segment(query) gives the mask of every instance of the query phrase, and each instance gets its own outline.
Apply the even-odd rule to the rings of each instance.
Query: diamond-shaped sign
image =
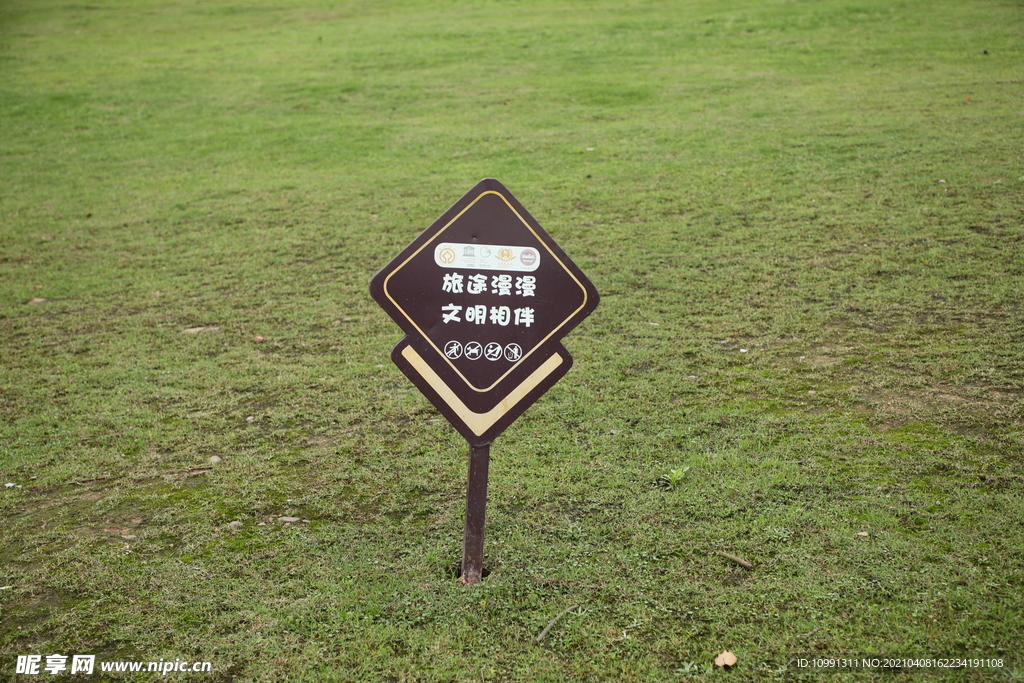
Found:
[[[492,178],[481,181],[374,277],[370,286],[372,296],[408,334],[393,350],[392,359],[471,443],[489,442],[570,368],[573,359],[558,341],[596,307],[599,297],[591,282],[502,184]]]

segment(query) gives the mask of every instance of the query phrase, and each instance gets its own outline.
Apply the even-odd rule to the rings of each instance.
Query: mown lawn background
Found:
[[[99,660],[211,660],[215,673],[172,677],[219,681],[998,681],[1024,678],[1024,419],[1024,305],[1023,3],[1017,0],[582,2],[107,1],[3,0],[0,4],[0,477],[0,673],[15,680],[16,654],[96,654]],[[566,339],[576,367],[493,444],[483,583],[458,586],[467,446],[387,360],[400,331],[367,296],[368,278],[483,176],[501,179],[598,286],[602,306]],[[837,673],[800,669],[798,656],[997,658],[1002,668]],[[740,658],[729,671],[709,667],[723,649]],[[534,640],[553,617],[575,604],[540,643]],[[749,559],[749,572],[715,552]]]

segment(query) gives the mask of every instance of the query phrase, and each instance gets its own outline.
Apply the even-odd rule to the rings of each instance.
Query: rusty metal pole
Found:
[[[483,544],[487,493],[490,443],[478,446],[470,445],[470,451],[462,568],[462,575],[459,580],[463,585],[472,585],[481,581],[483,568]]]

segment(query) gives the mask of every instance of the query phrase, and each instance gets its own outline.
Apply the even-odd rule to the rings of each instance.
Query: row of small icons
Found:
[[[482,357],[492,361],[503,359],[513,362],[518,361],[522,356],[523,351],[520,345],[513,343],[503,346],[496,342],[491,342],[484,346],[478,342],[472,341],[464,345],[457,341],[449,341],[444,348],[444,353],[449,359],[454,360],[464,356],[467,360],[476,360]]]
[[[486,259],[494,255],[498,260],[507,262],[513,260],[516,256],[513,249],[505,247],[498,248],[496,255],[488,246],[480,246],[478,255],[475,247],[471,245],[464,245],[462,258],[478,258]],[[536,262],[537,253],[530,249],[524,249],[518,256],[524,265],[531,266]],[[456,259],[455,251],[450,247],[445,247],[439,252],[439,257],[444,264],[452,264]]]

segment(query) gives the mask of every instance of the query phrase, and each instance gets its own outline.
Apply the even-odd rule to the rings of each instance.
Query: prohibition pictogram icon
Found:
[[[483,346],[478,342],[474,341],[467,344],[465,348],[465,355],[467,359],[474,360],[479,359],[483,352]]]
[[[461,356],[463,349],[462,344],[457,341],[451,341],[445,346],[445,350],[444,352],[447,357],[454,360]]]

